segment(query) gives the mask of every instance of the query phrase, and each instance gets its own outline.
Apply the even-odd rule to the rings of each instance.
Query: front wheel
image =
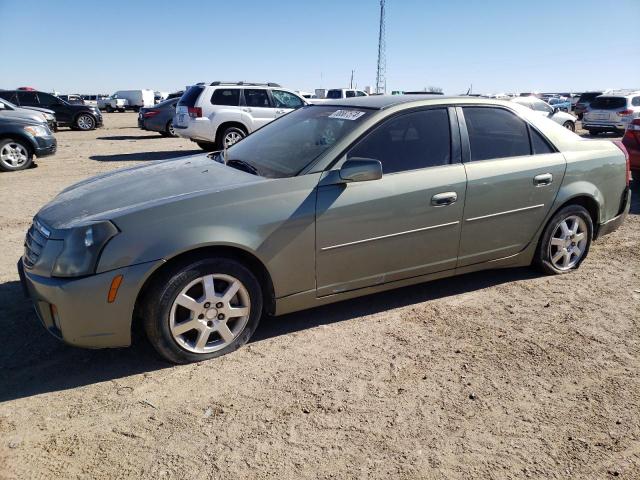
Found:
[[[143,299],[142,312],[145,330],[152,345],[168,361],[180,364],[205,360],[233,352],[247,342],[255,330],[262,314],[263,301],[261,288],[254,274],[241,263],[233,259],[221,257],[192,262],[157,277]]]
[[[10,139],[2,139],[0,142],[0,170],[5,171],[15,171],[27,169],[33,164],[33,154],[27,145],[22,141]]]
[[[571,121],[568,121],[563,124],[564,127],[573,132],[576,130],[575,123]]]
[[[96,122],[93,116],[89,114],[82,114],[77,117],[75,124],[75,127],[80,130],[85,131],[93,130],[95,128]]]
[[[547,274],[563,274],[578,268],[587,255],[590,247],[593,235],[593,222],[589,213],[584,207],[577,205],[569,205],[558,212],[552,217],[544,231],[536,252],[536,263]]]
[[[587,129],[589,133],[589,135],[594,136],[598,135],[600,132],[599,130],[591,129]]]

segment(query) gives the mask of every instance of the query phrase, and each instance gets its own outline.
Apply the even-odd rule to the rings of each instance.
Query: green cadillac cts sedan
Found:
[[[24,285],[46,330],[69,344],[91,348],[128,346],[134,324],[141,321],[151,343],[164,358],[177,363],[197,361],[230,353],[248,341],[263,315],[278,315],[367,294],[473,271],[535,264],[549,274],[563,274],[579,267],[594,239],[619,227],[630,208],[629,167],[624,147],[607,140],[587,140],[515,103],[467,97],[369,96],[307,106],[274,121],[224,151],[145,164],[95,177],[67,188],[38,212],[26,237],[25,252],[18,265]]]

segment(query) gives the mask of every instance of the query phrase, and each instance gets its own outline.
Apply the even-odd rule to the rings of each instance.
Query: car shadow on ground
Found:
[[[640,215],[640,172],[636,173],[630,185],[631,191],[631,197],[630,214]]]
[[[150,344],[139,333],[132,348],[95,350],[82,349],[68,346],[49,335],[38,321],[29,300],[23,297],[21,285],[16,281],[0,284],[0,329],[3,333],[3,347],[0,351],[0,403],[39,394],[70,389],[96,383],[115,380],[137,374],[172,367],[158,356]],[[402,288],[274,318],[264,318],[251,341],[253,343],[322,325],[327,325],[352,319],[362,316],[490,287],[504,283],[538,277],[536,270],[526,268],[499,270],[465,275]]]
[[[141,161],[145,161],[163,160],[198,154],[205,153],[201,150],[175,150],[173,151],[164,151],[146,152],[122,154],[102,155],[93,155],[89,157],[92,160],[104,162]]]
[[[149,134],[145,135],[117,135],[111,136],[97,137],[96,140],[114,140],[118,141],[127,140],[139,140],[150,139],[157,140],[160,135],[158,132],[158,135]]]

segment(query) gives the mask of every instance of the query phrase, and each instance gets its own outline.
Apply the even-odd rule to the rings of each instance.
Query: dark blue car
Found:
[[[173,123],[172,119],[175,114],[175,109],[179,98],[173,98],[157,104],[153,107],[140,108],[138,118],[138,125],[142,130],[155,131],[160,133],[161,135],[174,137],[176,136],[173,127]]]

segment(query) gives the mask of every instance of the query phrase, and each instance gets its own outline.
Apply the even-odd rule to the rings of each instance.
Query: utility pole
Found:
[[[382,94],[386,93],[386,51],[385,28],[385,0],[380,0],[380,17],[379,30],[378,53],[377,67],[376,84],[376,94]]]
[[[351,72],[350,87],[352,89],[354,88],[353,85],[354,71],[356,70],[352,70]]]

